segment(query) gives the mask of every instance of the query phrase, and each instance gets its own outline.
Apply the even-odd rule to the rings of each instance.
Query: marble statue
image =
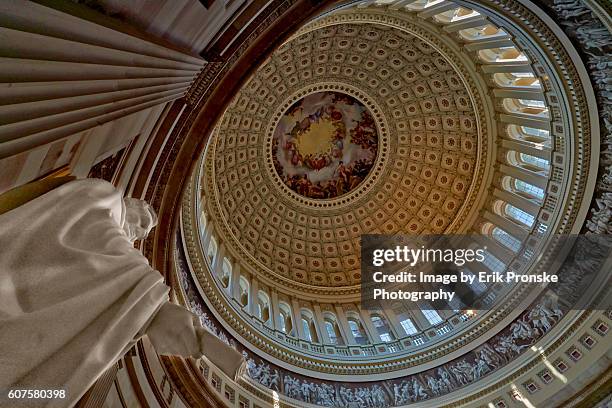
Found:
[[[150,267],[147,259],[132,245],[135,240],[144,238],[157,222],[153,209],[143,201],[125,198],[111,183],[95,179],[83,179],[66,183],[0,215],[0,357],[0,389],[66,389],[67,399],[42,401],[41,406],[73,406],[101,374],[115,363],[141,337],[146,334],[158,353],[198,358],[205,353],[212,362],[232,377],[242,362],[242,357],[201,325],[198,318],[183,307],[170,303],[162,275]],[[20,407],[20,400],[5,401],[7,393],[0,394],[0,406]]]

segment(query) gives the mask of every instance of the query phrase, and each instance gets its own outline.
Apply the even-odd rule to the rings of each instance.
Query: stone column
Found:
[[[336,311],[336,315],[339,327],[346,345],[357,345],[357,344],[348,324],[348,321],[344,312],[344,310],[339,304],[334,305]]]
[[[499,115],[499,120],[504,123],[514,124],[519,126],[523,126],[550,131],[551,127],[550,120],[545,118],[520,116],[504,113]]]
[[[551,149],[547,147],[539,148],[535,147],[532,143],[524,141],[514,140],[507,140],[505,139],[501,141],[501,148],[510,151],[515,151],[520,153],[524,153],[532,156],[541,158],[551,162]]]
[[[359,312],[362,323],[368,337],[371,343],[380,343],[381,341],[378,331],[373,325],[370,317],[370,313],[366,311],[362,310],[361,306],[358,305]]]
[[[234,263],[232,270],[232,275],[230,283],[230,293],[231,298],[239,303],[240,301],[240,271],[241,267],[239,263]]]
[[[520,195],[509,192],[508,191],[495,188],[492,195],[532,215],[537,216],[540,208],[539,204]]]
[[[257,309],[258,301],[257,295],[259,290],[257,278],[256,280],[255,277],[252,277],[249,287],[250,292],[249,295],[249,302],[248,306],[249,314],[254,317],[258,317]]]
[[[298,300],[294,298],[291,298],[291,306],[293,317],[293,327],[296,333],[300,339],[306,340],[306,338],[303,327],[302,322],[300,306]]]
[[[518,99],[533,100],[546,101],[544,93],[540,90],[526,90],[510,88],[498,88],[493,90],[493,96],[500,98],[507,98]]]
[[[389,309],[384,311],[389,327],[393,332],[395,339],[398,339],[405,336],[405,332],[395,313],[392,309]]]
[[[217,251],[214,257],[212,268],[212,272],[215,278],[219,280],[220,281],[221,272],[222,264],[222,260],[224,256],[225,251],[225,247],[224,243],[220,242],[219,241]]]
[[[502,164],[499,169],[501,174],[510,176],[521,180],[540,188],[545,189],[548,182],[548,178],[536,172],[531,171],[518,167]]]
[[[213,222],[209,220],[207,223],[204,234],[204,236],[202,239],[202,245],[204,253],[205,254],[207,254],[208,247],[210,243],[211,238],[213,234],[214,229]]]
[[[502,261],[507,265],[511,262],[515,255],[513,252],[493,239],[486,239],[481,235],[475,234],[474,239],[478,244],[480,248],[487,247],[487,251],[489,252]]]
[[[281,316],[278,297],[278,293],[275,289],[271,289],[270,298],[271,304],[270,309],[271,307],[272,318],[271,320],[272,328],[279,331],[282,326],[280,322]]]
[[[421,310],[416,310],[416,309],[412,311],[412,315],[414,318],[415,324],[419,329],[424,331],[430,327],[431,327],[431,325]]]
[[[527,230],[522,228],[517,224],[510,220],[495,213],[488,211],[484,211],[483,218],[490,222],[494,225],[498,226],[510,234],[516,237],[521,237],[526,235]]]
[[[319,304],[314,304],[313,306],[315,325],[318,332],[318,337],[321,343],[327,344],[331,344],[331,339],[330,339],[326,329],[322,312]]]

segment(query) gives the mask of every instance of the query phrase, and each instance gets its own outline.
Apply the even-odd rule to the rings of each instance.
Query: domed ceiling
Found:
[[[486,310],[445,310],[433,321],[421,310],[407,312],[393,303],[389,310],[371,311],[360,307],[360,236],[366,234],[490,233],[496,227],[517,239],[491,247],[491,259],[529,274],[556,262],[537,255],[554,234],[576,231],[588,203],[582,199],[594,174],[571,158],[592,154],[592,124],[576,69],[559,43],[550,45],[551,31],[521,5],[517,25],[504,18],[517,12],[502,5],[478,5],[477,11],[449,2],[417,1],[401,7],[382,1],[338,9],[310,21],[257,66],[219,118],[183,200],[181,231],[194,283],[183,268],[181,277],[192,309],[202,311],[201,316],[214,315],[227,338],[234,337],[253,358],[251,380],[271,389],[269,378],[254,369],[259,365],[283,373],[280,393],[303,402],[311,402],[309,395],[291,391],[292,384],[331,382],[339,394],[349,384],[366,381],[372,394],[386,387],[388,404],[416,403],[402,392],[407,383],[427,384],[431,392],[422,399],[433,398],[470,384],[524,355],[553,328],[538,330],[533,319],[543,307],[555,307],[548,292],[517,287],[508,293],[492,293]],[[326,324],[336,322],[343,333],[326,333]],[[416,328],[403,327],[409,314]],[[387,328],[376,324],[382,317],[387,317]],[[449,375],[458,383],[441,385]],[[554,324],[568,311],[559,309]],[[527,335],[516,328],[531,327]]]
[[[217,220],[230,252],[251,264],[262,276],[295,288],[322,287],[353,287],[360,282],[360,236],[364,234],[427,233],[458,232],[466,229],[466,221],[482,183],[487,152],[487,140],[481,136],[486,130],[484,104],[477,90],[478,79],[466,60],[440,38],[413,27],[412,31],[388,26],[382,14],[379,21],[360,21],[331,24],[312,23],[278,49],[253,75],[237,94],[216,128],[205,158],[206,174],[203,184],[211,216]]]

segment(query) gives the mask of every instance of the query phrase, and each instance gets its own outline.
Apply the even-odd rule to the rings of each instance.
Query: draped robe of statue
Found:
[[[96,179],[72,181],[0,215],[0,406],[72,406],[104,371],[110,367],[144,334],[148,334],[160,354],[176,354],[198,357],[204,354],[222,362],[230,375],[240,364],[242,356],[198,325],[191,312],[168,302],[168,288],[164,283],[161,274],[150,267],[146,258],[134,247],[123,228],[126,210],[122,195],[112,184]],[[67,399],[7,400],[7,392],[12,389],[66,389]]]

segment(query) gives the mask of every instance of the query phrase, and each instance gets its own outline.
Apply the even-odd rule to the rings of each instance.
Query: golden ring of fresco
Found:
[[[316,199],[329,199],[341,196],[357,188],[369,174],[375,162],[378,150],[378,131],[372,114],[362,103],[350,95],[333,91],[326,91],[310,94],[296,101],[284,114],[277,123],[272,142],[272,157],[275,171],[285,185],[295,192],[305,197]]]

